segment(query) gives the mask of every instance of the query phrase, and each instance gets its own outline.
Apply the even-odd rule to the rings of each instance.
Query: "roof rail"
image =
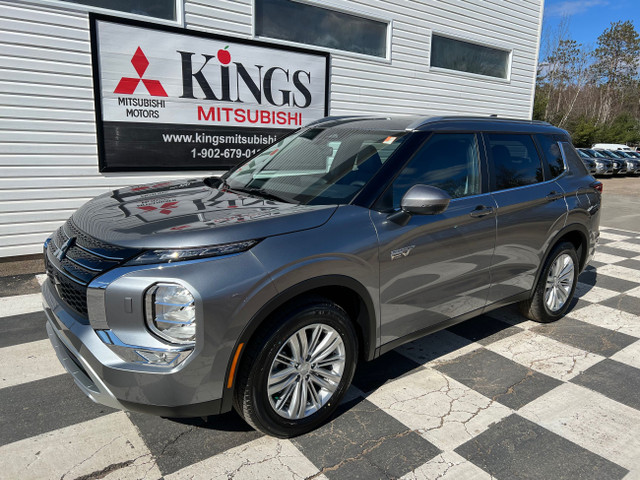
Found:
[[[407,126],[407,130],[414,130],[435,123],[461,121],[485,121],[496,122],[515,123],[531,125],[544,125],[553,126],[548,122],[537,120],[530,120],[510,118],[501,118],[494,115],[487,116],[463,116],[459,115],[453,116],[437,116],[425,117],[418,120]]]

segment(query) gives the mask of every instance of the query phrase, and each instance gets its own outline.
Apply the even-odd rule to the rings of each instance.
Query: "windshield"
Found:
[[[598,151],[591,149],[585,149],[585,151],[589,153],[592,157],[601,158],[609,158]]]
[[[596,152],[602,155],[606,158],[614,159],[619,157],[614,155],[609,151],[600,150]]]
[[[334,127],[332,128],[311,128],[299,131],[287,137],[223,177],[230,189],[273,198],[292,203],[315,205],[328,204],[347,204],[377,172],[404,140],[408,132],[373,131]]]

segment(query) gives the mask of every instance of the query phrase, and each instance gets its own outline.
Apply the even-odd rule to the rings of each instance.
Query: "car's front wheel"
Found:
[[[578,274],[578,260],[575,248],[570,242],[561,242],[555,246],[549,255],[545,263],[532,298],[519,304],[523,315],[532,320],[543,323],[554,322],[564,315],[570,306],[575,291]]]
[[[345,311],[335,303],[322,298],[312,298],[279,313],[271,324],[252,341],[245,354],[239,374],[235,394],[235,407],[250,425],[267,434],[279,437],[292,437],[311,431],[326,421],[334,411],[350,384],[354,373],[357,355],[357,339],[351,320]]]

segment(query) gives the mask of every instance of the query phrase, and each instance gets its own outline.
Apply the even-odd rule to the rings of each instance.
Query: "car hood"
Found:
[[[88,202],[72,215],[72,220],[77,227],[88,234],[107,243],[136,248],[179,248],[214,245],[268,237],[317,227],[328,221],[338,206],[332,205],[306,206],[270,200],[221,188],[212,188],[202,179],[195,179],[134,186],[121,189],[99,196]]]

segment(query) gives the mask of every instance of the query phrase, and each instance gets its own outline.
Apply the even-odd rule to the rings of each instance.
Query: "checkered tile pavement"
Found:
[[[270,438],[249,429],[235,413],[204,419],[172,420],[134,413],[125,413],[97,405],[84,397],[61,368],[46,337],[38,293],[0,297],[0,478],[124,479],[263,478],[375,479],[379,478],[430,479],[519,479],[640,479],[640,233],[603,228],[601,245],[591,266],[580,276],[575,303],[566,318],[547,326],[524,320],[513,307],[498,310],[398,348],[373,362],[359,366],[353,385],[332,422],[312,433],[289,441]]]

